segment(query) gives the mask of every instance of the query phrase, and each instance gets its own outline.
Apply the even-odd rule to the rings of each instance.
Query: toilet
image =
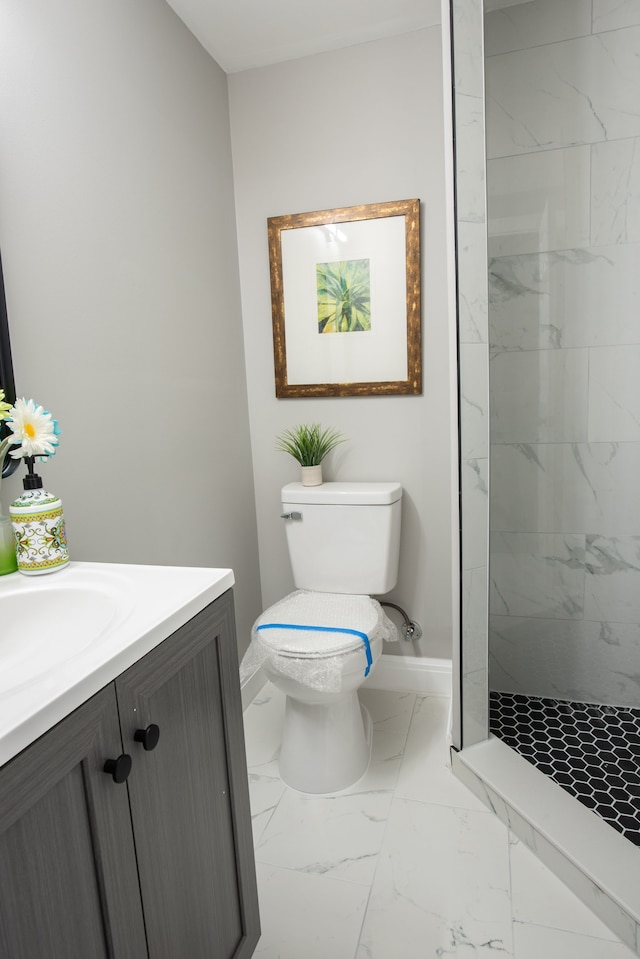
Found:
[[[367,710],[359,703],[358,690],[378,662],[384,641],[397,639],[397,629],[371,594],[384,595],[396,585],[398,569],[402,487],[396,482],[329,482],[310,487],[294,482],[281,489],[282,515],[296,590],[266,609],[253,626],[251,646],[245,658],[249,665],[261,664],[270,680],[286,695],[285,719],[279,761],[280,776],[286,784],[305,793],[322,794],[348,788],[367,771],[371,754],[372,724]]]

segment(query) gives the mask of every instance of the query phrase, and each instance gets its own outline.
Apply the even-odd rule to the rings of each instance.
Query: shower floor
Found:
[[[492,732],[635,844],[640,846],[640,709],[594,705],[499,692],[490,692],[490,728]]]

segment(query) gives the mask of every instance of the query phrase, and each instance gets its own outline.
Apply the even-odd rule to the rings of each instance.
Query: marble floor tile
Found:
[[[248,768],[255,772],[278,777],[277,762],[282,736],[284,718],[285,698],[268,682],[244,713],[245,738]]]
[[[277,762],[285,698],[269,683],[244,713],[262,930],[255,956],[261,959],[434,959],[438,957],[530,959],[632,959],[632,954],[451,774],[447,741],[448,699],[365,688],[360,692],[375,724],[372,762],[368,773],[349,790],[323,797],[308,796],[286,787],[277,776]]]
[[[381,848],[393,794],[387,791],[340,794],[329,796],[309,796],[287,789],[256,846],[255,853],[258,861],[287,868],[302,874],[323,875],[369,885],[372,881],[378,855]]]
[[[515,922],[549,927],[603,940],[615,941],[615,936],[605,925],[546,868],[524,843],[511,835],[510,847],[511,887],[512,913]]]
[[[398,778],[395,795],[402,798],[480,811],[487,809],[451,772],[449,749],[446,739],[449,703],[446,697],[431,696],[418,699],[403,761]]]
[[[619,941],[608,941],[584,935],[532,924],[515,922],[514,927],[514,959],[589,959],[633,959],[634,953]]]
[[[350,788],[347,792],[393,790],[396,784],[403,757],[417,697],[412,693],[362,688],[359,694],[361,703],[368,709],[373,725],[373,738],[371,758],[369,768],[363,779]]]
[[[369,893],[369,887],[311,875],[305,875],[285,869],[267,866],[259,863],[257,867],[262,936],[254,954],[257,959],[347,959],[353,959],[356,950]]]
[[[262,835],[281,799],[287,787],[279,777],[274,778],[249,771],[250,802],[251,808],[253,837],[255,846],[260,840]]]
[[[388,829],[373,886],[357,955],[358,959],[394,959],[404,957],[459,955],[485,955],[511,957],[511,924],[507,830],[491,813],[457,809],[395,798],[389,819]]]

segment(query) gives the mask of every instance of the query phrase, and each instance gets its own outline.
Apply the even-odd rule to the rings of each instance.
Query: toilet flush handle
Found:
[[[281,514],[281,518],[285,519],[298,520],[302,520],[302,513],[298,511],[294,511],[290,512]]]

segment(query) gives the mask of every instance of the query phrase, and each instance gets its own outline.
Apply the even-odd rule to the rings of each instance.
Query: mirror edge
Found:
[[[6,402],[14,403],[16,398],[14,375],[11,350],[4,281],[1,254],[0,255],[0,387],[4,390]],[[19,460],[12,458],[7,454],[1,466],[2,470],[2,477],[10,475],[16,470],[19,464]],[[10,431],[4,422],[0,422],[0,439],[4,438]]]

